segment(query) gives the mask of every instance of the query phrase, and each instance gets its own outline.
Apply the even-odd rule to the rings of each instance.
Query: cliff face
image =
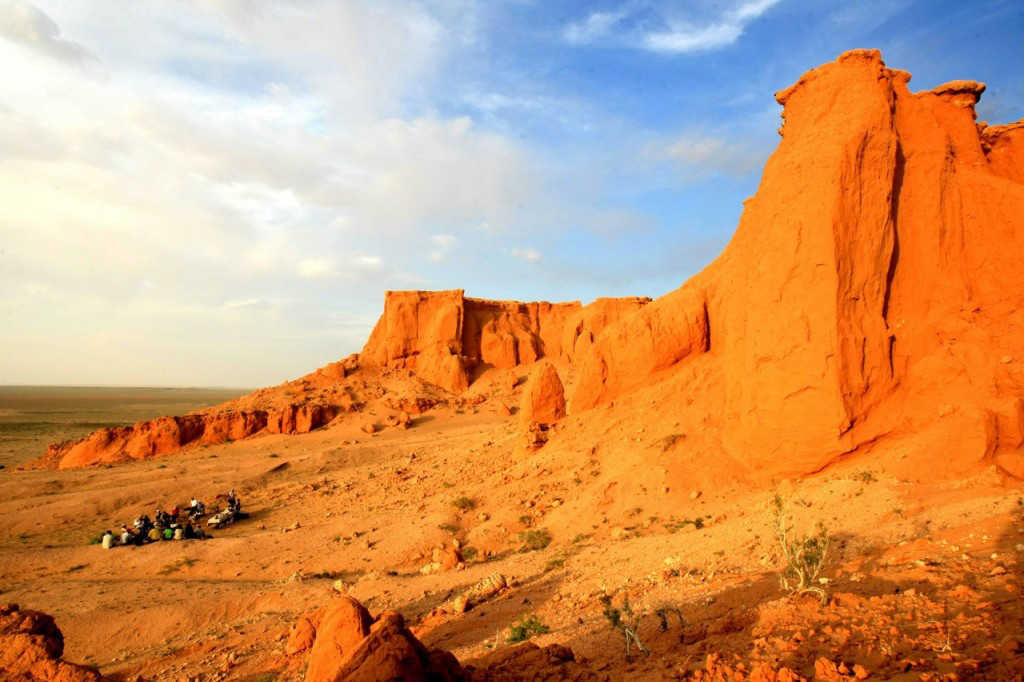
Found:
[[[593,304],[500,301],[466,298],[462,290],[432,292],[414,291],[390,291],[386,293],[384,311],[360,355],[361,363],[413,370],[423,379],[455,393],[465,390],[471,382],[475,371],[484,366],[505,369],[532,363],[543,357],[561,358],[570,361],[586,349],[607,325],[647,304],[650,298],[597,299]]]
[[[678,290],[611,325],[586,354],[569,411],[577,413],[673,375],[689,377],[681,408],[720,415],[721,441],[728,453],[762,475],[809,473],[886,439],[913,433],[943,449],[944,467],[991,459],[1020,472],[1018,449],[1024,439],[1024,273],[1019,264],[1024,252],[1024,125],[976,126],[974,106],[985,86],[962,80],[920,94],[908,91],[909,74],[886,68],[877,51],[857,50],[808,73],[776,97],[784,107],[781,145],[767,163],[757,195],[748,201],[735,236],[721,257]]]
[[[209,414],[195,414],[177,417],[163,417],[138,423],[131,426],[99,429],[82,440],[53,444],[48,449],[43,460],[61,469],[86,466],[97,463],[108,463],[147,459],[168,453],[193,443],[217,444],[242,439],[262,431],[269,433],[306,433],[328,422],[344,409],[334,405],[291,405],[278,410],[232,411]]]

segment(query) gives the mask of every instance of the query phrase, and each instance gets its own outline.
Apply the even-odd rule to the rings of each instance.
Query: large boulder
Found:
[[[547,361],[537,366],[531,375],[525,388],[521,404],[520,415],[520,420],[525,424],[535,423],[547,425],[553,424],[566,416],[566,404],[564,388],[558,372],[552,364]]]
[[[368,611],[356,600],[347,596],[341,596],[332,602],[320,616],[304,619],[301,626],[312,626],[313,630],[306,679],[311,682],[329,682],[337,678],[333,675],[351,656],[369,634],[372,620]],[[308,631],[309,627],[301,627],[296,629],[296,634],[301,630]]]
[[[445,681],[462,679],[461,668],[456,658],[446,651],[427,650],[406,627],[401,615],[386,611],[375,620],[359,602],[349,596],[341,596],[326,608],[303,617],[296,625],[285,650],[290,656],[310,651],[305,681],[310,682],[349,682],[379,680],[404,680],[408,682],[431,680]]]
[[[102,682],[107,679],[93,668],[61,661],[64,647],[63,635],[51,616],[37,611],[23,610],[16,604],[0,605],[0,679],[27,682]]]

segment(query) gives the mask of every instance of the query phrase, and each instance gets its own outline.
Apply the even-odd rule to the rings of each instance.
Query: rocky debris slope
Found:
[[[452,392],[463,392],[470,384],[477,369],[483,367],[507,369],[530,364],[544,357],[571,360],[586,349],[607,325],[647,304],[648,298],[601,298],[584,307],[579,302],[565,303],[494,301],[464,297],[463,290],[435,291],[390,291],[386,293],[384,311],[360,355],[360,362],[387,367],[413,369],[422,378]]]
[[[50,615],[30,610],[21,610],[17,604],[0,605],[0,679],[47,682],[101,682],[107,679],[94,669],[62,661],[64,646],[63,635]]]
[[[729,454],[760,479],[814,473],[843,457],[913,436],[904,449],[933,463],[933,474],[954,476],[993,463],[1019,478],[1024,472],[1024,282],[1024,152],[1024,125],[976,125],[974,107],[985,85],[961,80],[921,93],[908,91],[909,73],[887,68],[877,50],[854,50],[810,72],[775,97],[784,107],[781,145],[767,163],[757,194],[747,202],[737,232],[721,257],[679,289],[610,325],[584,356],[569,412],[576,414],[669,379],[679,388],[669,408],[689,432],[704,431],[709,448]],[[938,447],[944,453],[940,462],[928,454]]]
[[[352,356],[342,361],[330,364],[302,378],[273,387],[265,388],[220,405],[181,416],[163,417],[123,427],[102,428],[81,439],[52,444],[44,456],[33,464],[38,467],[63,469],[147,459],[167,454],[193,444],[216,444],[239,440],[258,434],[301,434],[322,427],[347,414],[358,412],[372,404],[397,413],[384,417],[380,425],[408,429],[413,421],[409,413],[418,414],[452,398],[445,392],[410,374],[360,366],[356,357]],[[375,423],[370,433],[378,430]]]

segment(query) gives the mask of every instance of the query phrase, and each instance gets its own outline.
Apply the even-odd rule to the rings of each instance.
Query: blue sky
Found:
[[[274,0],[88,0],[0,0],[0,383],[258,386],[277,383],[359,350],[379,314],[385,289],[464,288],[470,296],[526,300],[591,300],[597,296],[664,295],[712,260],[726,244],[778,138],[779,111],[772,94],[848,48],[879,47],[888,65],[912,72],[911,89],[927,89],[953,79],[987,82],[978,117],[994,123],[1024,118],[1024,7],[1018,2],[732,0],[563,2],[546,1]]]

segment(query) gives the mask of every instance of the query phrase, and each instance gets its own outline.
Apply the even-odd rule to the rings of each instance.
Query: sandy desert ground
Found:
[[[1020,674],[1020,560],[1024,550],[1024,490],[996,479],[995,472],[948,484],[923,484],[870,460],[837,467],[811,479],[780,482],[799,525],[822,520],[836,539],[825,575],[831,602],[822,608],[814,596],[787,597],[778,586],[779,548],[770,528],[765,491],[744,485],[658,479],[659,460],[685,457],[686,444],[637,418],[577,426],[528,459],[519,455],[517,418],[498,414],[511,394],[471,407],[443,406],[417,418],[412,428],[366,435],[356,415],[299,436],[262,436],[113,468],[0,472],[0,587],[3,599],[53,614],[66,637],[65,659],[94,665],[113,679],[301,680],[303,661],[283,654],[291,628],[301,615],[327,604],[340,588],[375,612],[389,608],[403,613],[424,643],[449,649],[464,662],[508,645],[509,626],[532,612],[551,630],[534,641],[570,646],[587,672],[606,679],[663,679],[703,669],[709,660],[751,669],[763,661],[813,677],[819,657],[880,679],[935,679],[954,672],[962,679],[1007,679]],[[206,501],[236,487],[252,517],[215,533],[213,539],[104,550],[90,542],[100,531],[197,495]],[[624,596],[649,613],[641,619],[640,636],[653,653],[626,660],[622,638],[602,616],[601,595]],[[494,572],[504,574],[514,586],[498,598],[461,615],[434,612],[466,587]],[[457,538],[464,543],[466,569],[422,575],[432,550]],[[656,608],[678,608],[686,623],[660,631]],[[549,532],[550,546],[525,552],[522,532]],[[645,487],[646,495],[617,494],[616,487]],[[471,499],[473,508],[459,509],[453,501]]]

